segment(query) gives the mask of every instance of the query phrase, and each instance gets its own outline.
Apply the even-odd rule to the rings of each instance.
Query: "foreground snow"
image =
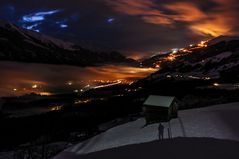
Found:
[[[79,155],[71,153],[65,153],[58,158],[63,159],[150,159],[193,159],[238,159],[239,155],[238,151],[239,143],[238,141],[225,140],[209,138],[175,138],[170,140],[154,141],[145,143],[129,145],[117,148],[114,148],[92,153],[84,155]]]
[[[235,140],[239,141],[239,103],[232,103],[226,104],[213,106],[205,108],[196,109],[181,111],[179,113],[179,119],[175,119],[168,123],[163,123],[164,127],[164,135],[165,139],[168,138],[168,129],[171,127],[172,137],[210,137],[220,139],[224,139]],[[139,143],[143,143],[156,140],[158,139],[158,124],[155,124],[144,127],[145,121],[143,118],[141,118],[133,122],[118,126],[107,131],[106,132],[94,137],[91,139],[82,143],[80,143],[66,150],[58,155],[53,159],[60,159],[62,155],[71,153],[77,155],[85,154],[98,151],[117,147]]]

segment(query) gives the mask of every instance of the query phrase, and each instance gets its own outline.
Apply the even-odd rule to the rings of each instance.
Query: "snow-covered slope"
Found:
[[[179,118],[173,120],[169,123],[163,123],[164,127],[164,138],[167,139],[168,137],[168,130],[171,129],[172,137],[207,137],[219,139],[226,139],[239,141],[239,103],[231,103],[227,104],[219,105],[203,108],[181,111],[179,113]],[[158,124],[155,124],[144,127],[146,121],[142,118],[138,119],[138,120],[118,126],[107,131],[84,142],[78,144],[66,150],[55,157],[54,159],[59,159],[62,155],[69,154],[80,155],[112,148],[128,145],[139,143],[143,143],[151,141],[158,140]]]
[[[82,66],[88,66],[100,64],[111,63],[116,63],[135,64],[135,60],[129,59],[117,52],[99,52],[90,50],[69,42],[65,42],[61,40],[51,37],[44,35],[40,33],[24,29],[10,23],[2,21],[0,21],[0,60],[16,61],[25,62],[31,62],[55,64],[64,64]]]
[[[29,30],[24,29],[10,23],[4,22],[5,21],[0,21],[0,28],[3,28],[9,31],[13,32],[17,32],[23,36],[26,40],[27,41],[32,42],[33,39],[38,39],[42,43],[46,45],[60,47],[58,48],[63,48],[67,50],[75,50],[74,47],[75,44],[69,42],[65,42],[61,40],[45,35],[40,33]],[[39,44],[35,43],[33,43],[37,45]]]
[[[235,141],[228,140],[224,140],[209,138],[175,138],[170,140],[156,141],[145,143],[130,145],[117,148],[114,148],[84,155],[79,155],[70,153],[62,155],[59,159],[123,159],[149,159],[147,158],[154,159],[212,159],[238,159],[239,157],[238,149],[239,145],[239,142]]]
[[[237,36],[221,36],[217,37],[209,41],[208,44],[209,46],[217,44],[221,42],[227,42],[225,43],[232,41],[238,41],[239,39],[239,37]]]
[[[239,71],[239,37],[220,36],[220,37],[208,41],[206,45],[202,46],[200,44],[180,50],[176,53],[170,56],[176,56],[172,59],[166,60],[171,54],[158,56],[159,57],[146,61],[148,62],[150,61],[156,63],[160,66],[160,70],[145,79],[140,81],[142,83],[156,83],[168,78],[178,80],[189,80],[193,78],[198,79],[206,80],[213,79],[219,79],[228,80],[239,79],[238,73],[234,73]]]

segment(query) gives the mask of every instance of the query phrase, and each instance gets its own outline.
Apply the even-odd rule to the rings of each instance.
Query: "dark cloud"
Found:
[[[239,16],[239,5],[238,0],[179,0],[181,1],[171,0],[166,1],[160,0],[98,0],[63,0],[59,1],[37,0],[32,1],[28,0],[2,0],[0,3],[0,18],[13,22],[21,26],[60,38],[73,41],[90,47],[108,50],[116,50],[139,57],[144,56],[166,50],[175,47],[182,47],[190,43],[195,42],[223,34],[233,35],[238,34],[239,23],[237,19]],[[31,22],[22,21],[24,16],[32,17],[40,13],[48,13],[55,10],[60,11],[53,14],[43,15],[40,21]]]

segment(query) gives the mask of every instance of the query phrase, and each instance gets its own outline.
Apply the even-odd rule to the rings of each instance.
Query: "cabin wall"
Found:
[[[159,107],[145,106],[143,110],[144,110],[144,113],[146,120],[147,123],[164,122],[169,120],[169,113],[168,108]]]

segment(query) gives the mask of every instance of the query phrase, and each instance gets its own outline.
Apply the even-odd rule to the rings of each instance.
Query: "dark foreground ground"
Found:
[[[131,145],[97,152],[84,155],[79,155],[67,152],[65,153],[61,153],[61,155],[56,157],[56,159],[160,159],[158,158],[167,159],[239,159],[239,142],[235,141],[225,140],[221,140],[209,138],[177,138],[170,140],[156,141],[147,143]]]

